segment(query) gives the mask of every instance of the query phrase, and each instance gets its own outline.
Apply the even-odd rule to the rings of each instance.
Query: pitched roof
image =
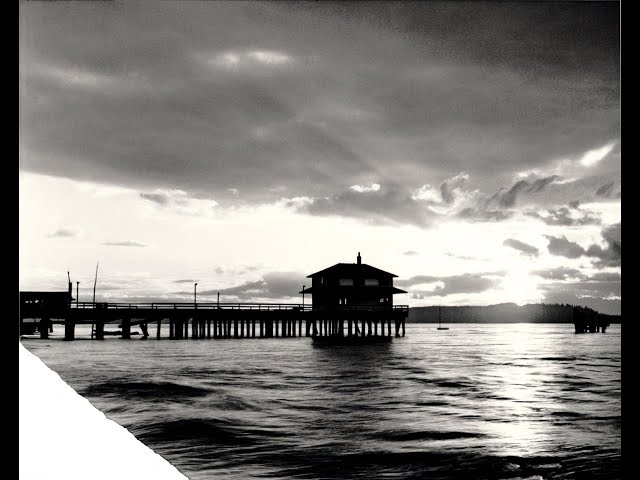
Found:
[[[375,291],[381,292],[381,294],[388,294],[386,293],[397,294],[408,293],[407,291],[391,286],[333,286],[335,287],[330,287],[332,291],[339,290],[343,290],[344,292],[353,291],[357,290],[360,291],[364,290],[368,292]],[[298,292],[300,294],[312,294],[322,290],[327,287],[320,287],[315,289],[312,287],[310,287]]]
[[[306,277],[308,278],[312,278],[320,274],[326,274],[330,272],[335,274],[356,275],[361,276],[371,274],[382,274],[394,277],[398,277],[396,275],[366,264],[348,263],[339,263],[332,266],[311,274]]]

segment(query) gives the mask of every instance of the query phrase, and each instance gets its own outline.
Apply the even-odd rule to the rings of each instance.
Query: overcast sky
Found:
[[[410,293],[396,296],[395,302],[413,305],[554,302],[586,305],[607,313],[620,313],[620,176],[619,4],[612,2],[472,2],[212,2],[20,2],[20,288],[65,290],[67,269],[80,285],[80,300],[90,301],[96,262],[100,261],[97,296],[101,300],[193,300],[193,283],[198,282],[198,301],[248,301],[300,301],[298,293],[309,274],[338,262],[354,262],[359,250],[366,263],[397,274],[396,284]]]

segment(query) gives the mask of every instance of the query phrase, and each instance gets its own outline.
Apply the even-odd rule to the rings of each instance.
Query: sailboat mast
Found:
[[[99,262],[97,262],[95,275],[93,291],[93,302],[95,305],[95,295],[97,280],[98,268]]]

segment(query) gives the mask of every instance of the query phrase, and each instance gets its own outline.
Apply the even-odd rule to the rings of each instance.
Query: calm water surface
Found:
[[[24,339],[23,344],[94,405],[172,463],[190,479],[292,479],[462,478],[489,479],[516,479],[620,478],[620,367],[620,325],[612,325],[606,333],[574,335],[572,325],[495,324],[491,325],[454,324],[449,331],[437,331],[433,324],[407,324],[407,336],[387,345],[352,347],[313,347],[309,338],[157,341],[149,339],[62,342],[62,326],[50,340]]]

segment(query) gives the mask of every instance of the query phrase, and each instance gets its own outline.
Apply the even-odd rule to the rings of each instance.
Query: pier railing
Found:
[[[186,310],[200,309],[207,310],[259,310],[263,311],[282,310],[311,311],[312,305],[286,304],[281,303],[276,304],[236,303],[211,303],[177,302],[130,303],[126,303],[118,302],[114,303],[108,302],[73,302],[69,307],[80,309],[98,309],[102,308],[111,309],[161,309],[163,310],[168,309],[173,310],[177,309]]]
[[[114,302],[116,303],[104,302],[72,302],[69,306],[73,309],[113,309],[168,310],[191,310],[195,309],[210,310],[247,310],[270,311],[286,310],[301,311],[379,311],[408,311],[409,305],[380,306],[376,305],[367,306],[365,305],[340,305],[329,307],[315,307],[309,305],[282,303],[212,303],[177,302],[132,303]]]

